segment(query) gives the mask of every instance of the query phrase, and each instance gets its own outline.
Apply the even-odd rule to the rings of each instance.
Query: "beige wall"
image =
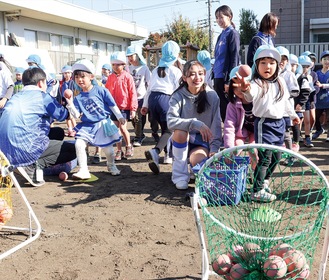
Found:
[[[282,0],[271,0],[271,11],[277,14],[280,18],[280,22],[279,26],[277,30],[277,35],[275,41],[276,45],[281,44],[292,44],[301,43],[301,37],[302,39],[301,30],[301,16],[302,2],[304,2],[304,25],[303,23],[304,31],[304,43],[314,42],[313,37],[310,31],[310,19],[321,18],[329,18],[329,1],[327,0]],[[320,32],[324,32],[329,33],[329,28]]]

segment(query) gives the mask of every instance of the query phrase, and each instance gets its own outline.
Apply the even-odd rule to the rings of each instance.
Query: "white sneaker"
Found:
[[[116,176],[121,174],[120,173],[121,171],[115,166],[117,165],[115,165],[111,164],[113,165],[108,165],[107,168],[109,172],[112,176]]]
[[[265,179],[263,183],[263,188],[266,192],[271,193],[272,193],[272,190],[269,186],[269,180]]]
[[[84,180],[92,178],[91,177],[90,172],[87,170],[83,171],[85,170],[79,170],[78,172],[73,174],[72,177],[76,179]]]
[[[148,162],[149,167],[154,174],[159,174],[160,170],[159,161],[159,155],[156,151],[155,149],[150,149],[152,150],[145,151],[145,156],[149,163]]]
[[[264,202],[271,202],[277,199],[275,195],[268,192],[264,189],[263,189],[257,192],[252,194],[251,196],[251,200],[255,201]]]
[[[175,185],[178,190],[184,190],[188,189],[188,182],[184,181],[180,181],[175,184]]]
[[[163,161],[164,164],[172,164],[173,160],[172,161],[172,157],[169,156],[168,153],[165,153]]]

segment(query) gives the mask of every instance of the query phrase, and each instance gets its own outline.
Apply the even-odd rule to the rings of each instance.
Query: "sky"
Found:
[[[153,33],[159,31],[167,29],[166,25],[174,20],[179,14],[186,18],[195,26],[197,26],[198,21],[207,20],[208,16],[208,0],[119,0],[65,0],[66,2],[105,13],[118,18],[129,21],[135,21],[137,24],[147,28],[149,32]],[[216,9],[222,5],[227,5],[233,10],[233,20],[238,30],[239,22],[239,13],[242,8],[254,11],[259,21],[266,13],[270,11],[270,0],[233,0],[227,1],[209,0],[211,4],[211,17],[212,17],[214,37],[217,37],[221,32],[221,30],[216,23],[214,15]]]

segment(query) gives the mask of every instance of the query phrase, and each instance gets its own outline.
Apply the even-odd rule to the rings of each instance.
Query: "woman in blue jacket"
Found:
[[[226,113],[226,109],[228,101],[225,91],[225,84],[228,84],[229,80],[229,74],[232,69],[239,64],[240,36],[232,20],[233,18],[233,13],[230,7],[226,5],[222,5],[217,9],[215,13],[216,19],[217,24],[223,29],[222,33],[218,37],[215,47],[215,61],[213,69],[214,75],[214,88],[218,95],[220,99],[220,111],[222,120],[224,121]]]

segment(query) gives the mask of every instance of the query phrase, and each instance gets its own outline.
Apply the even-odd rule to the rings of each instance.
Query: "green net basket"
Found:
[[[322,172],[313,163],[303,156],[286,149],[268,145],[254,144],[228,149],[217,154],[208,160],[197,173],[196,180],[196,192],[202,213],[211,265],[214,272],[226,279],[307,279],[310,274],[315,250],[323,223],[328,210],[328,183]],[[267,196],[257,198],[255,187],[263,169],[268,170],[265,174],[266,179],[260,187],[267,193],[274,195],[275,199],[267,200]],[[259,157],[257,167],[253,162]]]

